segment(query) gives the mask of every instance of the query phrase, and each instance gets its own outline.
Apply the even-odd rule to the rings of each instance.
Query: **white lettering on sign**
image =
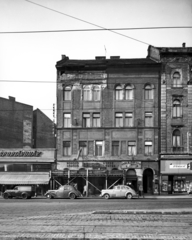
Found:
[[[187,169],[187,164],[172,164],[171,162],[170,167],[172,169]]]

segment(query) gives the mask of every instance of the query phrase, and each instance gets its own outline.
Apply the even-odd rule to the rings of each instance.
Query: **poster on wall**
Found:
[[[23,143],[27,143],[31,144],[32,136],[32,125],[31,121],[28,120],[24,120],[23,123]]]

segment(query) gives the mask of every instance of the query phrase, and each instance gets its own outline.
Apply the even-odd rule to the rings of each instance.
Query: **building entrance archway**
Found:
[[[153,192],[153,177],[154,173],[153,175],[153,170],[149,168],[148,168],[144,170],[143,175],[143,189],[144,193],[148,193],[152,194]]]

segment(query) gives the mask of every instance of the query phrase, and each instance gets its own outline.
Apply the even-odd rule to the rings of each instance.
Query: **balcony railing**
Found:
[[[177,153],[183,153],[184,151],[184,147],[172,147],[172,152]]]

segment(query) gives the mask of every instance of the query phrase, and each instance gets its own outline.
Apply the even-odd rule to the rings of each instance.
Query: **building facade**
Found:
[[[57,169],[53,173],[56,184],[77,183],[79,191],[83,192],[83,187],[86,186],[89,194],[100,194],[101,189],[111,187],[116,184],[122,184],[131,183],[137,191],[138,185],[142,184],[145,193],[159,193],[159,177],[160,173],[159,164],[160,140],[160,118],[161,64],[149,58],[139,59],[121,59],[117,56],[110,57],[110,60],[103,57],[97,57],[92,60],[71,60],[64,55],[61,60],[56,63],[57,73]]]
[[[161,150],[160,154],[161,186],[161,192],[172,194],[176,193],[187,192],[190,186],[192,187],[192,140],[191,136],[192,132],[192,62],[192,48],[187,48],[184,43],[183,46],[179,48],[156,48],[161,60],[162,65],[161,76]]]
[[[39,110],[33,111],[33,106],[21,103],[15,101],[15,98],[9,97],[10,99],[0,98],[0,126],[1,124],[0,133],[0,191],[3,192],[8,188],[12,188],[16,185],[35,185],[36,187],[37,194],[42,194],[51,186],[51,171],[55,161],[54,134],[51,126],[51,120]]]

